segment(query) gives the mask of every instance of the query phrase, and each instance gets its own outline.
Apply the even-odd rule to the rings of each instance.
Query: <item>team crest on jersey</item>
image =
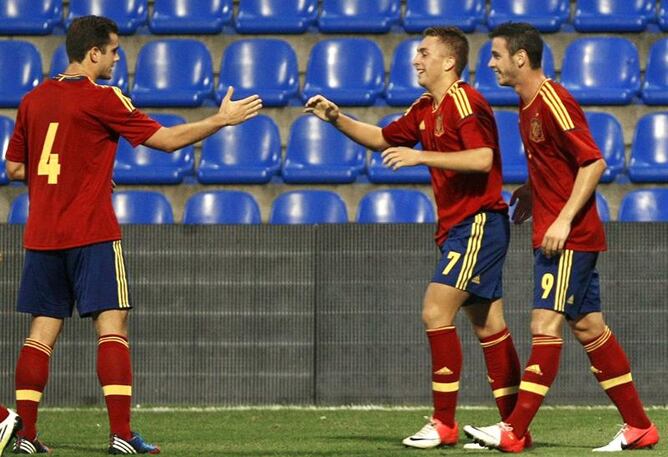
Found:
[[[434,135],[438,137],[442,136],[444,132],[444,129],[442,116],[440,113],[436,116],[435,120]]]
[[[545,138],[543,132],[541,119],[537,116],[532,118],[530,122],[530,139],[534,142],[542,142]]]

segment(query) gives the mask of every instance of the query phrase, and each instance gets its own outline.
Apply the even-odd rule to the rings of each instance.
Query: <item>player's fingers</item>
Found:
[[[308,99],[305,105],[305,106],[310,107],[315,107],[319,102],[323,100],[323,97],[320,95],[315,95]]]
[[[222,103],[226,103],[226,102],[230,101],[233,94],[234,90],[233,86],[229,86],[227,90],[226,94],[223,99]]]

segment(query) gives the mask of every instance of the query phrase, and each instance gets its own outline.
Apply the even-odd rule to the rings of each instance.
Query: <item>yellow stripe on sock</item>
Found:
[[[525,381],[521,381],[519,389],[537,394],[543,396],[545,396],[549,390],[549,387],[535,383]]]
[[[42,396],[42,392],[37,391],[33,390],[21,389],[23,390],[16,390],[16,401],[28,401],[39,402]]]
[[[132,386],[126,385],[107,385],[102,387],[103,389],[104,396],[115,395],[128,396],[132,396]]]
[[[494,398],[498,398],[510,395],[517,394],[519,391],[519,386],[511,386],[513,387],[509,387],[501,388],[493,390],[493,394]]]
[[[604,381],[602,381],[598,384],[605,390],[610,389],[619,385],[632,382],[632,377],[631,373],[627,373],[627,374],[614,378]]]
[[[449,383],[446,383],[432,382],[432,390],[438,392],[455,392],[459,390],[459,381],[455,382]]]

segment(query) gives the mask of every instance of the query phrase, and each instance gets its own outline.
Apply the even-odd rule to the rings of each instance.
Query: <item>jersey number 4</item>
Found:
[[[55,138],[60,123],[50,123],[48,128],[40,158],[38,166],[38,175],[43,176],[48,176],[48,184],[57,184],[60,171],[59,155],[51,152]]]

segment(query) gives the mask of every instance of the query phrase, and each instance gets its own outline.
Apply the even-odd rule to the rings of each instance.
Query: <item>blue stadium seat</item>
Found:
[[[637,49],[633,43],[627,39],[616,37],[595,37],[575,39],[567,46],[563,60],[561,76],[561,82],[581,104],[620,105],[629,104],[638,93],[640,88],[640,69]],[[614,71],[611,71],[611,61],[615,62]]]
[[[432,26],[441,26],[445,24],[450,25],[457,26],[465,32],[473,32],[478,24],[484,22],[485,6],[485,0],[442,0],[438,1],[430,0],[407,0],[406,4],[406,8],[403,20],[403,26],[406,32],[411,33],[420,33],[425,29]]]
[[[518,105],[519,99],[513,88],[499,85],[494,72],[488,65],[491,57],[491,41],[487,41],[479,48],[477,59],[474,87],[482,93],[489,102],[494,105]],[[545,74],[550,78],[554,78],[555,74],[553,54],[549,45],[545,41],[543,50],[542,63],[542,67]]]
[[[269,117],[262,114],[236,126],[229,126],[220,130],[215,134],[204,140],[202,147],[202,156],[198,172],[198,179],[200,183],[208,184],[223,183],[228,184],[233,183],[260,184],[269,182],[280,168],[281,152],[281,141],[277,124]]]
[[[260,208],[254,197],[250,193],[239,191],[212,191],[210,192],[200,192],[190,197],[186,202],[184,209],[183,224],[257,224],[261,223]]]
[[[288,2],[284,0],[245,0],[239,3],[235,24],[237,32],[241,33],[256,34],[267,33],[288,34],[304,33],[310,26],[315,24],[318,12],[318,0],[295,0]]]
[[[232,0],[154,0],[153,12],[149,19],[149,30],[155,34],[215,34],[220,33],[225,25],[231,24],[233,9]]]
[[[321,12],[319,18],[319,30],[323,33],[384,33],[389,32],[392,26],[399,23],[401,9],[399,0],[378,0],[374,1],[362,0],[323,0]]]
[[[193,146],[191,145],[170,153],[140,145],[134,148],[122,137],[119,141],[113,175],[114,181],[118,184],[180,184],[186,176],[194,174],[194,155]],[[185,123],[182,117],[171,114],[154,114],[150,116],[165,127],[169,127]]]
[[[528,171],[525,153],[519,130],[519,116],[517,112],[513,111],[495,111],[494,115],[496,120],[499,133],[499,145],[502,158],[502,174],[504,183],[514,183],[521,184],[526,182],[528,178]]]
[[[359,202],[356,222],[361,223],[435,223],[435,214],[431,200],[421,191],[406,189],[393,189],[368,192]]]
[[[66,18],[66,25],[68,28],[74,18],[83,16],[92,15],[102,16],[110,18],[117,24],[120,34],[127,35],[134,34],[138,28],[146,24],[148,15],[148,9],[147,0],[69,0],[69,12]]]
[[[62,0],[4,0],[0,2],[0,34],[5,35],[44,35],[51,34],[54,28],[62,23]]]
[[[133,101],[139,106],[166,107],[193,107],[200,106],[204,101],[213,97],[213,71],[211,57],[206,46],[200,41],[188,39],[166,39],[147,43],[140,50],[137,57],[135,76],[132,92]]]
[[[97,80],[96,83],[104,85],[111,85],[119,87],[123,93],[128,94],[128,79],[127,60],[124,52],[122,48],[119,48],[119,53],[120,59],[115,64],[111,80]],[[49,76],[53,77],[58,74],[63,72],[67,68],[69,61],[64,43],[53,52],[50,68]]]
[[[312,48],[307,67],[303,95],[305,101],[315,94],[321,94],[338,104],[350,106],[366,106],[373,105],[384,90],[384,68],[383,57],[380,47],[373,41],[361,38],[346,38],[325,40],[319,42]]]
[[[668,113],[664,112],[649,113],[642,117],[636,125],[631,151],[631,156],[629,166],[629,176],[632,182],[668,182]]]
[[[424,166],[405,167],[395,171],[383,164],[381,154],[376,151],[372,151],[367,165],[367,173],[369,181],[375,184],[390,184],[394,183],[411,184],[431,184],[431,178],[428,167]],[[381,128],[400,117],[402,113],[395,113],[384,117],[377,123]],[[422,149],[422,145],[418,143],[415,147],[417,149]]]
[[[7,117],[0,115],[0,186],[10,182],[6,173],[6,167],[5,156],[14,128],[14,121]]]
[[[112,193],[112,203],[119,223],[124,224],[170,224],[174,222],[172,208],[170,202],[162,193],[154,191],[121,191]]]
[[[624,222],[668,222],[668,189],[664,188],[648,189],[636,190],[628,192],[622,199],[620,207],[618,220]]]
[[[661,30],[668,33],[668,0],[661,0],[660,2],[658,14],[658,23]]]
[[[600,218],[602,222],[607,222],[611,220],[609,206],[607,201],[604,195],[599,192],[596,192],[596,200],[597,210]]]
[[[654,19],[656,0],[577,0],[574,18],[574,27],[579,32],[640,32],[646,29],[648,21]]]
[[[602,176],[600,181],[604,183],[612,182],[624,169],[625,165],[625,147],[622,127],[620,123],[614,115],[606,112],[586,112],[585,114],[594,139],[602,153],[607,164],[607,168]]]
[[[29,42],[15,40],[17,41],[0,41],[0,69],[3,69],[3,76],[0,80],[0,107],[17,107],[22,97],[39,84],[42,78],[42,67],[40,54],[35,46]],[[10,68],[13,71],[5,71]]]
[[[229,86],[234,86],[234,99],[240,99],[255,94],[260,95],[264,106],[286,106],[291,99],[298,97],[299,87],[299,75],[296,52],[288,42],[278,39],[248,39],[233,42],[226,47],[221,61],[220,78],[217,88],[218,101],[222,100]]]
[[[668,105],[668,38],[664,38],[655,42],[650,49],[645,75],[645,80],[642,86],[641,95],[645,104],[650,105]]]
[[[364,168],[365,148],[345,136],[329,123],[323,121],[312,115],[305,115],[298,118],[292,125],[286,149],[285,161],[282,170],[283,180],[287,183],[353,183]]]
[[[526,22],[531,24],[542,32],[555,32],[559,31],[563,23],[567,22],[570,14],[570,0],[491,0],[490,11],[486,22],[491,30],[503,23],[511,21],[516,22]]]
[[[269,221],[272,224],[312,224],[335,223],[348,223],[348,216],[346,206],[344,201],[336,192],[323,190],[303,190],[286,192],[280,195],[275,199],[272,205]]]
[[[29,202],[28,193],[27,192],[18,195],[12,202],[9,209],[7,222],[10,224],[24,224],[27,222],[29,209]]]
[[[418,84],[416,72],[412,62],[416,54],[421,39],[408,39],[400,43],[395,49],[391,65],[388,84],[384,95],[389,106],[410,106],[419,96],[423,94],[426,90]],[[469,81],[469,71],[467,66],[462,73],[461,78],[465,81]]]

